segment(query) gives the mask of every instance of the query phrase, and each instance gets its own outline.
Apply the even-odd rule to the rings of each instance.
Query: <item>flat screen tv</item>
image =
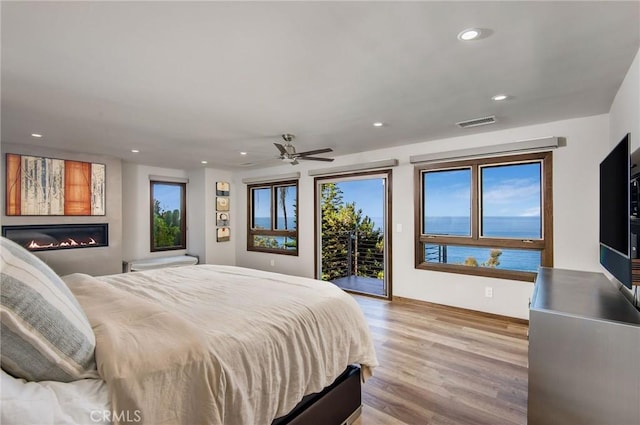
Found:
[[[600,164],[600,225],[599,229],[600,249],[600,264],[624,285],[631,288],[631,266],[630,189],[630,136],[628,133],[606,157]]]

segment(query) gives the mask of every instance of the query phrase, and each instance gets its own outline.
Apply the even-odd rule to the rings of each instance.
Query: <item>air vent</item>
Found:
[[[488,116],[490,117],[486,117],[469,120],[456,123],[456,125],[457,125],[462,128],[466,128],[480,126],[484,125],[493,124],[496,122],[495,116]]]

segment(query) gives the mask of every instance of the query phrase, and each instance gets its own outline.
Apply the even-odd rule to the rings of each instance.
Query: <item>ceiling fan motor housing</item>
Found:
[[[295,135],[288,133],[286,133],[282,135],[283,140],[284,140],[288,143],[292,142],[295,137]]]
[[[298,159],[306,160],[325,161],[331,162],[334,158],[323,158],[311,156],[312,155],[332,152],[331,148],[318,149],[304,152],[296,152],[295,148],[291,143],[295,137],[294,134],[286,133],[281,135],[286,144],[274,143],[280,153],[279,159],[292,164],[293,165],[298,165]]]

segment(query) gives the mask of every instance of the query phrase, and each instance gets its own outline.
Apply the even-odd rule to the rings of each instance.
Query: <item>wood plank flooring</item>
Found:
[[[354,295],[366,317],[372,333],[380,366],[374,370],[374,376],[363,385],[363,412],[354,425],[404,425],[432,424],[453,425],[476,424],[499,425],[526,424],[527,390],[527,325],[521,321],[491,316],[458,309],[406,300],[390,302],[368,297]]]

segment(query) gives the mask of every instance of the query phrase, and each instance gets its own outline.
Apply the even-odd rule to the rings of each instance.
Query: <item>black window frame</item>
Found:
[[[157,180],[150,180],[150,252],[157,252],[179,250],[183,250],[187,249],[187,217],[186,202],[187,192],[186,183],[181,182],[177,182]],[[181,236],[179,245],[175,245],[163,247],[155,247],[155,217],[154,206],[155,202],[154,187],[157,184],[172,186],[177,186],[181,188],[180,213],[180,232]]]

